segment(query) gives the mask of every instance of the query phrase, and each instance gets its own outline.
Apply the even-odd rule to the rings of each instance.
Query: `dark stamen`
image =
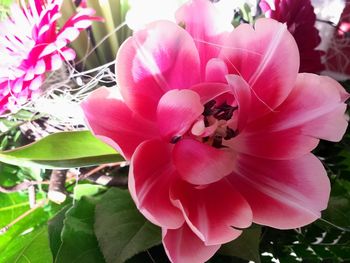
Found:
[[[204,117],[204,123],[205,127],[209,127],[210,125],[209,121],[208,121],[207,117]]]
[[[202,142],[208,142],[209,140],[209,136],[205,137],[202,139]]]
[[[216,103],[216,101],[214,100],[212,100],[208,102],[204,105],[204,110],[203,115],[205,116],[209,116],[213,114],[213,108]]]
[[[227,104],[228,103],[223,103],[223,104],[216,108],[216,112],[213,114],[216,119],[221,120],[226,120],[226,121],[231,119],[233,115],[233,112],[239,107],[233,107]]]
[[[174,136],[174,138],[173,136],[170,142],[170,143],[175,144],[179,141],[181,140],[182,136]]]
[[[228,127],[226,127],[226,137],[225,135],[224,140],[228,140],[234,137],[235,137],[236,133],[234,130]]]
[[[218,135],[215,135],[213,139],[213,141],[212,146],[216,148],[222,148],[223,144],[222,146],[222,136]]]

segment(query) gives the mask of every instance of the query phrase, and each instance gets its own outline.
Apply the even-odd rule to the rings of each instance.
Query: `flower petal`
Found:
[[[152,119],[156,119],[156,108],[159,100],[163,94],[172,89],[184,89],[188,88],[199,81],[199,57],[192,38],[185,30],[173,23],[166,21],[158,21],[148,25],[146,29],[138,31],[120,47],[117,57],[116,65],[117,81],[121,89],[122,94],[127,104],[131,109],[148,118]]]
[[[279,114],[276,115],[273,121],[274,130],[282,130],[294,127],[301,127],[302,133],[309,136],[332,141],[339,141],[343,136],[346,130],[348,123],[345,117],[346,104],[344,103],[345,91],[339,83],[328,77],[314,75],[314,74],[303,73],[298,76],[295,88],[285,102],[278,109]]]
[[[201,66],[201,76],[203,81],[205,78],[205,69],[208,61],[213,58],[217,57],[220,51],[222,43],[227,35],[233,28],[231,22],[233,17],[231,12],[229,16],[228,13],[225,14],[215,7],[215,5],[209,1],[205,0],[195,0],[193,1],[189,1],[179,9],[176,15],[177,21],[180,23],[184,23],[186,31],[189,32],[195,41],[200,56]]]
[[[246,126],[245,130],[232,139],[223,144],[235,150],[236,152],[243,153],[262,158],[282,160],[296,158],[308,153],[318,145],[319,141],[318,139],[308,136],[303,135],[300,128],[296,128],[279,131],[275,131],[263,130],[263,126],[259,126],[260,130],[255,130],[253,125]]]
[[[103,87],[91,93],[87,99],[81,105],[90,128],[96,136],[112,146],[118,151],[123,154],[126,159],[130,159],[136,148],[144,141],[158,136],[157,128],[152,125],[154,124],[146,120],[131,111],[120,98],[120,95],[114,90]]]
[[[176,137],[180,137],[189,130],[195,121],[203,113],[204,109],[203,105],[201,104],[199,95],[195,92],[191,90],[172,90],[164,94],[160,100],[158,105],[157,112],[157,119],[161,135],[170,142],[172,138]]]
[[[273,112],[257,120],[250,123],[243,132],[226,144],[239,152],[263,158],[282,159],[289,159],[299,157],[311,151],[317,146],[319,139],[323,139],[333,141],[339,141],[344,134],[348,124],[344,114],[347,105],[343,101],[346,96],[344,89],[335,81],[327,77],[323,77],[306,73],[298,75],[296,86],[284,103]]]
[[[177,178],[177,174],[171,160],[172,145],[158,140],[153,140],[145,142],[138,147],[133,156],[131,162],[129,174],[129,190],[138,208],[149,221],[159,226],[172,229],[180,227],[183,223],[184,219],[180,210],[172,204],[169,195],[170,187]]]
[[[236,238],[241,234],[241,230],[234,229],[234,227],[245,228],[251,225],[252,219],[252,212],[247,202],[225,178],[217,182],[201,187],[194,186],[183,181],[172,188],[172,197],[173,201],[183,212],[187,223],[194,233],[207,245],[218,245],[229,242]]]
[[[286,26],[271,19],[259,19],[255,24],[255,31],[250,25],[244,24],[234,29],[223,46],[219,57],[225,61],[229,69],[229,73],[241,75],[251,87],[252,91],[252,106],[255,110],[250,113],[250,119],[254,119],[267,113],[272,111],[285,100],[293,87],[298,72],[299,64],[299,55],[296,43],[292,36],[288,31]]]
[[[232,171],[235,164],[235,154],[227,148],[218,149],[211,146],[192,139],[183,139],[176,143],[173,153],[173,162],[180,176],[186,181],[192,184],[202,185],[212,183],[218,181],[227,175]]]
[[[228,95],[232,95],[232,100],[233,98],[232,88],[228,85],[223,83],[217,83],[211,82],[207,83],[205,82],[192,86],[190,89],[199,94],[201,101],[202,105],[210,101],[211,100],[215,99],[220,96],[225,94]]]
[[[228,177],[237,190],[245,197],[252,209],[253,213],[253,222],[281,229],[288,229],[300,227],[309,224],[321,216],[320,211],[326,209],[330,191],[330,183],[325,170],[319,160],[311,154],[308,154],[296,159],[280,161],[263,159],[245,155],[238,155],[234,173]]]
[[[219,82],[226,83],[226,79],[225,77],[228,73],[228,71],[226,63],[222,60],[218,58],[211,58],[206,65],[205,80],[207,82]]]
[[[249,118],[249,115],[251,111],[251,93],[250,88],[243,78],[240,77],[236,75],[227,75],[226,78],[228,83],[232,89],[234,95],[237,102],[238,108],[237,127],[236,134],[238,131],[238,133],[242,131],[246,125],[247,122]]]
[[[185,223],[183,226],[177,229],[162,229],[163,243],[166,252],[171,262],[176,263],[201,263],[205,262],[211,258],[220,247],[219,245],[206,246],[203,241],[200,240]]]

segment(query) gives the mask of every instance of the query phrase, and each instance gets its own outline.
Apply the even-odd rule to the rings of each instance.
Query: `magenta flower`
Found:
[[[316,17],[313,6],[311,4],[310,0],[261,0],[260,6],[266,17],[272,18],[280,22],[287,24],[288,29],[296,40],[300,53],[300,68],[299,72],[303,72],[318,73],[324,69],[321,59],[325,52],[316,49],[321,41],[318,30],[315,26],[316,21]]]
[[[56,70],[61,67],[63,61],[67,60],[71,60],[75,58],[75,52],[66,45],[77,38],[80,31],[85,29],[90,26],[93,20],[98,20],[100,19],[92,16],[94,12],[92,9],[82,9],[76,14],[67,20],[64,26],[58,31],[56,20],[61,17],[60,10],[62,0],[34,0],[29,2],[29,6],[19,6],[16,4],[11,5],[11,17],[0,23],[0,54],[1,58],[0,65],[0,115],[8,110],[15,110],[17,106],[26,102],[32,97],[40,93],[39,89],[45,78],[45,72]]]
[[[232,30],[229,19],[224,24],[208,0],[194,0],[183,6],[177,14],[178,20],[185,29],[172,22],[161,21],[153,22],[127,40],[120,49],[116,61],[117,79],[122,97],[117,90],[101,88],[92,93],[82,105],[88,123],[95,135],[111,145],[130,161],[129,189],[138,208],[148,220],[162,228],[164,248],[172,262],[191,263],[206,261],[219,249],[220,245],[236,238],[253,222],[281,229],[288,229],[304,226],[320,217],[320,211],[326,208],[329,196],[330,184],[322,164],[310,151],[316,147],[320,139],[339,141],[348,125],[344,115],[346,105],[343,101],[349,96],[338,83],[332,79],[307,73],[299,74],[299,55],[295,40],[284,25],[274,20],[262,19],[257,21],[254,28],[246,24]]]

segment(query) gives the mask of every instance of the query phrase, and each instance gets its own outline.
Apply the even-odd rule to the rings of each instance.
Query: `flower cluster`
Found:
[[[100,19],[93,16],[94,11],[91,9],[82,9],[77,13],[68,19],[61,29],[57,31],[57,20],[61,17],[60,8],[63,0],[35,0],[30,2],[27,7],[23,1],[21,6],[14,4],[11,7],[11,17],[0,23],[0,54],[1,58],[0,65],[0,114],[10,110],[14,110],[20,105],[26,102],[31,98],[40,93],[39,89],[45,78],[45,72],[56,70],[61,67],[63,61],[67,60],[71,60],[75,58],[75,52],[66,45],[78,37],[80,31],[85,29],[90,26],[92,21]]]
[[[229,19],[224,20],[208,0],[191,0],[180,8],[176,15],[178,24],[168,21],[158,21],[148,24],[124,42],[117,55],[116,70],[119,91],[115,89],[101,88],[93,92],[82,105],[88,125],[96,136],[112,146],[130,160],[129,189],[138,208],[148,220],[162,228],[163,242],[167,254],[172,262],[205,262],[225,243],[237,238],[252,222],[281,229],[287,229],[305,226],[320,217],[320,212],[327,207],[330,185],[326,172],[321,163],[311,152],[321,139],[339,142],[348,125],[344,115],[348,95],[338,83],[329,78],[307,73],[299,73],[299,55],[297,45],[286,25],[271,19],[260,19],[252,26],[245,24],[233,29]]]

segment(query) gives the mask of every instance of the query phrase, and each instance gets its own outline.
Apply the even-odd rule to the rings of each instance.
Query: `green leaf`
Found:
[[[44,225],[34,230],[33,231],[16,237],[10,244],[6,249],[1,251],[0,262],[6,262],[13,263],[11,262],[20,263],[25,263],[29,262],[36,263],[43,263],[52,262],[52,257],[49,245],[47,227],[48,226]]]
[[[31,208],[29,206],[28,195],[24,193],[12,193],[8,194],[0,194],[0,229],[6,226],[17,218],[25,212]],[[22,233],[29,229],[34,228],[41,225],[45,223],[48,218],[49,214],[43,210],[45,208],[37,208],[34,212],[30,214],[20,221],[8,229],[4,234],[0,235],[0,252],[6,247]],[[39,202],[41,200],[36,200]]]
[[[122,263],[133,256],[154,246],[161,243],[161,234],[160,229],[149,222],[139,213],[128,191],[115,188],[111,188],[102,198],[102,200],[97,204],[95,214],[96,212],[95,231],[101,250],[105,258],[108,263]]]
[[[93,230],[95,206],[98,200],[97,198],[83,197],[72,208],[67,211],[61,236],[62,243],[58,250],[57,255],[54,261],[56,263],[78,263],[82,262],[87,263],[105,263],[102,253],[100,251],[96,237]]]
[[[99,194],[107,189],[106,188],[106,187],[100,185],[88,184],[79,184],[74,187],[74,199],[79,200],[84,196],[93,196]]]
[[[332,186],[331,197],[330,197],[327,209],[322,213],[322,220],[326,222],[330,222],[330,223],[339,227],[345,227],[350,229],[350,219],[349,221],[350,215],[350,182],[345,180],[337,179]]]
[[[121,155],[120,155],[112,148],[93,136],[89,131],[77,131],[73,132],[62,132],[50,135],[34,143],[8,151],[0,152],[0,161],[3,162],[15,165],[24,166],[31,166],[52,169],[63,169],[77,167],[88,166],[115,162],[124,160]]]
[[[50,246],[53,257],[54,258],[56,258],[59,249],[62,244],[61,237],[61,233],[64,226],[64,221],[66,213],[70,207],[70,205],[68,205],[63,208],[56,214],[54,218],[51,219],[48,223],[48,229]]]
[[[240,237],[228,243],[223,245],[219,251],[219,253],[224,255],[237,257],[240,258],[258,263],[260,262],[259,245],[260,242],[261,228],[260,226],[255,226],[254,224],[251,228],[244,230]]]

